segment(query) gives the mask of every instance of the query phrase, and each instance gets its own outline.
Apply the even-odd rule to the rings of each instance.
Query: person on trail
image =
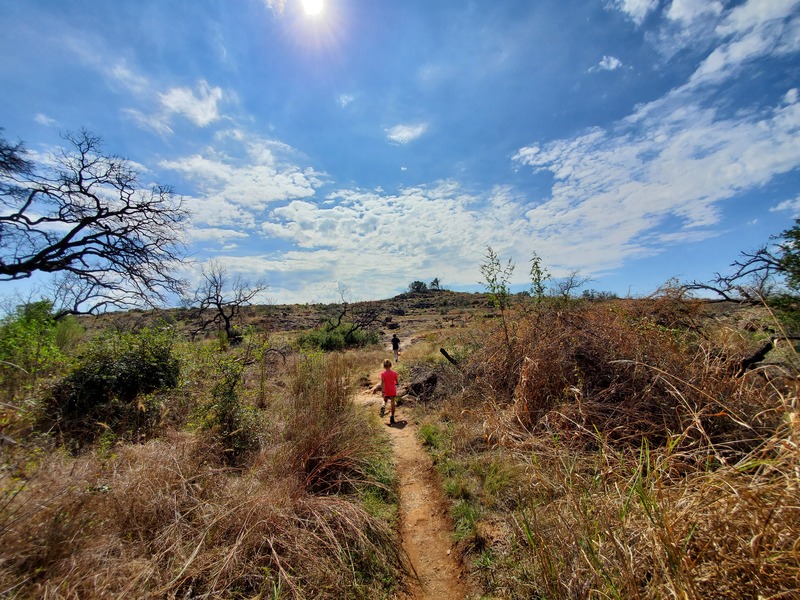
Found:
[[[392,369],[392,361],[386,358],[383,363],[384,371],[381,372],[381,382],[375,385],[372,389],[372,393],[376,393],[379,388],[382,389],[383,399],[383,404],[380,409],[380,415],[382,418],[385,414],[387,401],[390,401],[390,425],[395,424],[395,407],[397,392],[397,386],[399,379],[398,373]]]
[[[394,362],[397,363],[399,359],[399,355],[400,341],[396,334],[393,334],[391,341],[394,358]]]

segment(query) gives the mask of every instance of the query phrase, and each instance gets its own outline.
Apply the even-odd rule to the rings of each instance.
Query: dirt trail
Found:
[[[452,525],[449,518],[447,504],[442,491],[440,482],[429,456],[422,447],[417,438],[417,428],[410,420],[411,410],[405,406],[396,408],[396,425],[389,425],[389,413],[382,419],[386,426],[393,444],[395,464],[399,480],[399,507],[400,533],[403,546],[419,579],[409,583],[409,598],[415,600],[459,600],[467,598],[468,590],[464,573],[455,554],[455,548],[452,541]],[[356,401],[377,413],[381,404],[381,396],[371,394],[367,391],[358,395]],[[379,380],[380,369],[372,377],[373,383]]]

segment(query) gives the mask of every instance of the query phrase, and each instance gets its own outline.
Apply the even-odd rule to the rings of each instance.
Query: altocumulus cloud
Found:
[[[697,240],[698,229],[716,224],[719,218],[716,204],[749,187],[761,185],[777,174],[784,173],[800,165],[800,145],[796,143],[800,128],[800,107],[795,94],[788,94],[781,104],[763,112],[736,119],[721,118],[715,110],[687,103],[680,93],[641,108],[628,119],[618,123],[613,130],[594,129],[576,138],[525,147],[515,155],[514,160],[535,170],[551,172],[555,180],[550,199],[528,212],[528,219],[540,225],[542,233],[557,232],[564,242],[586,246],[585,239],[599,240],[593,249],[593,256],[604,257],[594,264],[595,268],[613,266],[627,256],[645,255],[657,251],[658,243],[679,241],[682,236],[676,234],[660,239],[647,234],[668,217],[678,217],[683,221],[685,235]]]
[[[212,239],[208,232],[215,232],[219,226],[232,227],[243,231],[256,230],[266,208],[271,204],[292,199],[313,197],[325,176],[311,168],[297,165],[291,159],[292,149],[282,143],[248,135],[240,131],[229,131],[217,136],[215,146],[202,153],[162,162],[161,167],[180,173],[196,187],[199,193],[187,200],[193,215],[193,234],[204,240]]]

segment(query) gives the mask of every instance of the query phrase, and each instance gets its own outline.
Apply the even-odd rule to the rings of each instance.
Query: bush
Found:
[[[258,446],[255,427],[256,423],[254,410],[246,406],[240,401],[239,392],[244,366],[235,360],[228,359],[219,364],[219,379],[212,389],[210,401],[201,408],[201,420],[203,428],[212,430],[223,446],[227,462],[232,465],[246,452]]]
[[[104,336],[93,342],[79,359],[78,367],[55,385],[45,404],[45,415],[56,422],[61,431],[78,443],[94,439],[103,429],[118,433],[146,431],[154,422],[157,408],[149,394],[174,387],[178,384],[180,364],[172,352],[173,332],[144,329],[137,333],[117,333]]]
[[[520,324],[512,349],[506,351],[497,335],[473,358],[473,368],[501,403],[513,402],[514,421],[530,431],[557,431],[593,445],[595,432],[601,432],[611,443],[638,443],[643,437],[658,443],[694,424],[691,435],[684,438],[684,443],[710,442],[729,445],[730,452],[738,453],[753,448],[743,440],[752,439],[754,444],[776,426],[776,415],[770,408],[769,390],[753,378],[734,378],[730,366],[741,349],[731,345],[714,349],[696,345],[696,335],[680,323],[690,318],[691,305],[651,303],[649,312],[586,303],[569,309],[545,307]],[[502,431],[486,432],[493,439],[503,435]]]
[[[52,313],[52,304],[49,299],[17,306],[15,311],[0,323],[0,384],[10,400],[24,387],[35,383],[40,375],[48,373],[63,357],[57,336],[59,331]]]
[[[380,342],[381,336],[380,332],[376,330],[355,328],[346,322],[334,328],[324,327],[313,330],[300,336],[299,342],[302,347],[321,350],[327,352],[341,350],[354,347],[362,347]]]
[[[328,352],[345,349],[345,341],[343,333],[338,330],[332,330],[323,328],[309,332],[300,336],[299,342],[302,347],[313,348]]]

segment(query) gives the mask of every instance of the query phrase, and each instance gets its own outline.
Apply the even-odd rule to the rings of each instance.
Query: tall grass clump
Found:
[[[499,330],[463,364],[462,391],[441,405],[443,416],[459,415],[450,436],[436,439],[438,460],[459,476],[458,486],[451,485],[455,511],[463,514],[468,496],[472,543],[467,547],[485,591],[494,597],[601,598],[788,598],[800,595],[800,507],[796,500],[800,487],[797,375],[789,362],[743,372],[741,362],[758,344],[750,332],[740,332],[703,313],[703,305],[672,298],[645,301],[581,304],[552,307],[545,302],[515,323],[514,338]],[[487,556],[491,558],[492,576],[486,576]],[[482,432],[482,444],[475,444],[477,431]]]
[[[364,433],[374,429],[368,426],[365,419],[352,402],[352,373],[345,357],[339,354],[324,355],[319,353],[311,353],[303,356],[297,363],[291,377],[286,432],[289,451],[289,464],[303,476],[303,486],[313,493],[331,493],[350,492],[356,489],[361,482],[368,481],[367,472],[372,461],[379,458],[377,439]]]

